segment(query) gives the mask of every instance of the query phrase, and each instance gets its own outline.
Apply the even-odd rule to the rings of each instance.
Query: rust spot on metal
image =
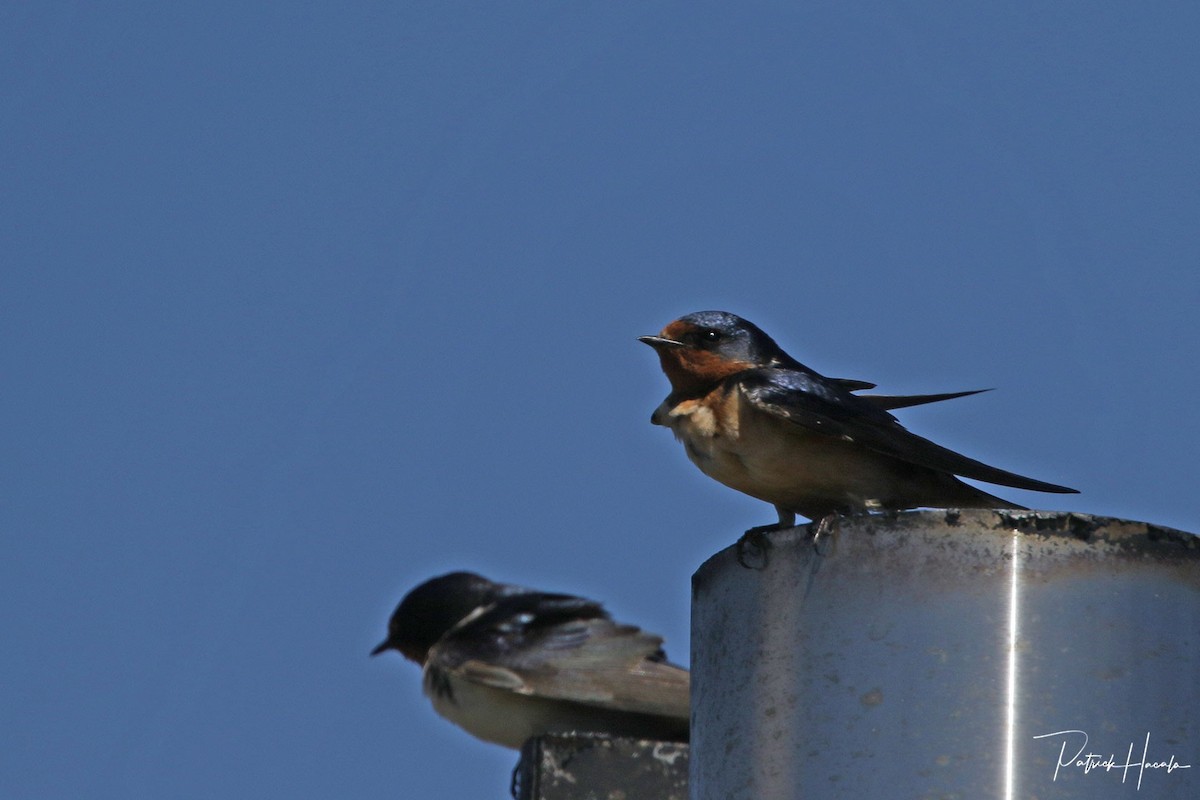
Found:
[[[1089,541],[1094,533],[1105,525],[1100,518],[1068,512],[1009,511],[1001,510],[996,512],[1001,520],[997,527],[1014,528],[1024,533],[1033,532],[1065,532],[1083,541]]]

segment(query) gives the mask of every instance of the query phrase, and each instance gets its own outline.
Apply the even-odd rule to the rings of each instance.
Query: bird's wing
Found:
[[[973,395],[992,390],[984,389],[945,393],[917,395],[854,395],[860,399],[868,401],[874,405],[885,410],[891,410],[944,401]]]
[[[918,395],[854,395],[884,410],[890,410],[950,400],[990,391],[990,389]],[[835,378],[825,378],[823,379],[848,392],[855,392],[877,388],[875,383],[855,379]],[[798,364],[800,375],[808,368]],[[785,367],[788,372],[794,369]]]
[[[862,381],[854,379],[834,378],[828,378],[827,380],[841,388],[847,391],[854,391],[867,390],[876,388],[877,384],[870,382]]]
[[[1031,490],[1060,493],[1076,493],[1073,489],[1041,481],[996,468],[962,455],[909,432],[881,406],[851,394],[818,375],[793,370],[756,369],[732,377],[744,397],[756,408],[812,431],[840,438],[894,458],[938,471],[996,484]]]
[[[454,628],[430,650],[430,663],[472,681],[529,696],[568,700],[600,708],[688,719],[689,676],[688,671],[666,661],[661,637],[613,621],[599,604],[577,597],[541,593],[503,598],[482,613]]]

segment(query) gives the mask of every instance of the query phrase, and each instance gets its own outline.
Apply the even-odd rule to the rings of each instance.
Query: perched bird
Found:
[[[749,533],[791,527],[797,513],[817,522],[835,514],[923,507],[1023,508],[958,480],[957,476],[1024,489],[1060,493],[1077,491],[991,467],[908,432],[887,410],[965,396],[976,392],[907,396],[866,396],[851,392],[874,387],[866,382],[824,377],[790,357],[766,333],[748,321],[725,311],[706,311],[687,315],[667,325],[659,335],[639,338],[656,350],[673,391],[651,416],[651,423],[669,427],[683,444],[691,461],[710,477],[730,487],[774,505],[779,522],[750,529]]]
[[[555,732],[597,732],[639,738],[687,741],[689,721],[689,672],[667,661],[660,637],[614,621],[601,605],[585,598],[496,583],[471,572],[454,572],[427,581],[406,594],[389,620],[387,638],[372,651],[371,656],[393,649],[423,667],[423,688],[438,713],[480,739],[518,749],[530,737]]]

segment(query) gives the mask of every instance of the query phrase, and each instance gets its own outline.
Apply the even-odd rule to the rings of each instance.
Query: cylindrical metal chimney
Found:
[[[1200,536],[1137,522],[1065,513],[950,510],[840,519],[815,543],[809,525],[772,534],[766,549],[739,554],[730,547],[707,561],[693,578],[691,797],[695,800],[765,799],[1020,798],[1200,798]]]

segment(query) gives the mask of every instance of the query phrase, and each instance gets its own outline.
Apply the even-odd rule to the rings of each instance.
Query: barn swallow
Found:
[[[957,476],[1028,490],[1076,494],[1076,490],[1003,471],[944,448],[906,430],[888,410],[964,396],[975,392],[906,396],[870,396],[851,393],[874,385],[861,381],[827,378],[795,360],[753,323],[725,311],[706,311],[687,315],[667,325],[659,335],[639,338],[657,351],[672,392],[651,416],[651,423],[670,427],[694,464],[716,481],[774,505],[779,523],[752,528],[748,534],[794,526],[796,513],[818,522],[837,514],[917,508],[1023,508],[960,481]]]
[[[530,737],[551,733],[593,732],[638,738],[687,741],[689,720],[689,671],[666,661],[661,637],[612,620],[600,604],[584,598],[496,583],[471,572],[454,572],[427,581],[406,594],[389,620],[387,638],[372,651],[373,656],[392,649],[423,667],[423,689],[439,714],[482,740],[517,749]]]

